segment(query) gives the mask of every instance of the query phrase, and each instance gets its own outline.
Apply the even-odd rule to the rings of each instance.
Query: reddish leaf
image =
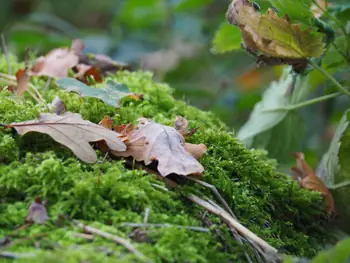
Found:
[[[316,175],[311,167],[307,163],[304,159],[304,153],[298,152],[293,154],[296,158],[296,165],[291,168],[293,174],[293,178],[298,181],[301,187],[315,191],[320,192],[324,199],[325,203],[326,210],[328,214],[335,214],[335,206],[332,194],[325,185]]]

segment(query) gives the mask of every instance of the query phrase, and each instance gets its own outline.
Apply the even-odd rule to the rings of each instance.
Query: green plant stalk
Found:
[[[328,0],[326,3],[326,9],[325,9],[318,4],[317,1],[313,0],[312,1],[319,9],[336,23],[342,31],[344,35],[347,39],[347,41],[345,41],[345,52],[348,58],[349,54],[349,49],[350,39],[348,36],[346,28],[337,18],[328,12]]]
[[[278,108],[266,110],[264,112],[284,111],[288,111],[297,110],[301,108],[309,106],[320,102],[325,101],[330,99],[335,98],[343,94],[339,92],[335,92],[337,93],[334,93],[326,95],[312,99],[296,104],[285,107]]]
[[[316,69],[325,76],[336,86],[339,91],[348,96],[350,96],[350,92],[344,87],[332,76],[325,70],[314,62],[310,60],[307,61]]]

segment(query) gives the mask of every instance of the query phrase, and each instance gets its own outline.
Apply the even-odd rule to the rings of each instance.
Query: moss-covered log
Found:
[[[244,248],[233,238],[228,228],[218,217],[211,215],[185,198],[180,191],[165,191],[156,186],[165,184],[143,171],[126,169],[122,161],[107,159],[103,161],[104,154],[99,153],[99,163],[90,165],[80,162],[71,152],[48,137],[41,134],[30,134],[20,137],[5,129],[0,129],[0,239],[12,234],[10,244],[0,248],[7,251],[22,253],[35,253],[35,257],[8,260],[11,262],[138,262],[137,258],[122,246],[98,237],[91,242],[78,237],[74,233],[82,231],[71,223],[74,218],[87,224],[129,239],[137,249],[155,262],[246,262],[244,250],[254,256],[247,243]],[[43,90],[46,80],[35,78],[34,83],[48,102],[58,95],[64,102],[68,111],[80,113],[84,118],[96,123],[108,114],[117,123],[130,123],[143,116],[172,127],[176,114],[186,117],[192,128],[200,126],[200,131],[190,138],[192,143],[205,143],[209,150],[201,162],[205,168],[204,180],[216,186],[238,218],[245,226],[283,253],[306,257],[314,256],[325,231],[319,221],[323,212],[322,201],[319,194],[302,189],[286,175],[276,172],[274,161],[267,158],[264,152],[256,150],[248,150],[221,121],[210,112],[204,112],[172,97],[172,88],[167,85],[153,82],[151,73],[139,72],[121,72],[110,79],[127,84],[131,91],[144,94],[144,100],[137,102],[125,98],[120,109],[113,108],[96,99],[80,98],[77,94],[65,93],[52,84],[47,91]],[[28,95],[22,101],[5,89],[6,83],[1,81],[0,104],[0,123],[7,123],[35,119],[39,112],[47,111],[45,105],[35,104]],[[23,224],[29,205],[38,196],[48,201],[49,222],[44,225],[35,225],[17,232],[14,230]],[[124,222],[142,223],[147,207],[149,211],[148,223],[204,227],[209,228],[210,232],[197,232],[186,228],[164,227],[135,231],[130,227],[121,227]],[[189,191],[215,199],[209,190],[199,185],[191,185]],[[4,72],[7,67],[4,61],[0,61],[0,71]],[[13,63],[13,70],[19,68],[19,64]]]

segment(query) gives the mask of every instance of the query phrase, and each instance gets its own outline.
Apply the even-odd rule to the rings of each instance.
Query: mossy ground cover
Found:
[[[0,129],[0,239],[8,235],[15,235],[6,250],[21,253],[34,253],[35,257],[3,261],[6,262],[138,262],[137,258],[123,247],[112,242],[98,237],[91,241],[76,237],[75,233],[82,232],[70,220],[76,219],[87,224],[128,239],[144,254],[155,262],[245,262],[244,248],[235,241],[227,227],[218,217],[210,214],[183,197],[181,191],[166,191],[160,187],[163,183],[144,171],[127,169],[122,161],[104,158],[104,154],[99,151],[99,162],[89,165],[81,162],[68,150],[47,136],[34,133],[19,137],[10,130]],[[52,84],[44,91],[45,79],[33,79],[34,83],[48,102],[58,95],[63,100],[68,111],[80,113],[84,119],[97,123],[106,115],[111,116],[116,124],[134,122],[140,117],[150,118],[159,123],[172,126],[176,115],[182,115],[189,121],[190,127],[202,127],[191,137],[190,142],[207,144],[208,151],[201,161],[205,169],[204,180],[216,186],[241,222],[248,228],[283,253],[307,257],[314,256],[325,232],[319,220],[323,212],[322,201],[319,194],[302,189],[286,175],[276,172],[275,162],[267,158],[264,152],[257,150],[248,150],[220,120],[210,112],[204,112],[172,97],[172,90],[168,85],[154,82],[149,72],[120,72],[109,78],[127,85],[131,91],[144,94],[144,101],[123,100],[121,108],[117,109],[106,105],[98,99],[80,98],[77,94],[65,93]],[[34,103],[27,94],[24,99],[17,98],[3,88],[0,94],[0,123],[7,123],[35,119],[39,112],[47,112],[47,106]],[[34,225],[15,234],[15,229],[23,224],[29,206],[38,196],[47,201],[50,220],[44,225]],[[148,223],[209,227],[210,232],[201,232],[173,227],[149,228],[145,230],[147,241],[131,235],[134,229],[120,226],[124,222],[142,223],[146,208],[150,209]],[[210,191],[202,186],[192,184],[186,190],[215,200]],[[7,64],[3,59],[0,63],[0,72],[6,72]],[[13,62],[13,72],[21,65]],[[1,82],[1,87],[6,87],[5,82]]]

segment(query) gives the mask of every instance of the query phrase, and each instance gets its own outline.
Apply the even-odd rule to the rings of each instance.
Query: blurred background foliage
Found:
[[[261,98],[264,90],[270,82],[279,78],[283,72],[281,67],[256,69],[255,60],[243,51],[238,51],[221,54],[212,49],[212,41],[218,28],[223,26],[227,31],[222,40],[229,40],[234,45],[239,45],[240,38],[238,29],[235,34],[230,34],[232,27],[225,24],[225,13],[230,1],[224,0],[89,0],[82,1],[76,0],[65,1],[49,0],[2,0],[2,7],[0,11],[0,27],[6,38],[8,49],[23,59],[26,47],[40,55],[58,46],[69,46],[72,38],[80,38],[84,40],[87,52],[106,54],[115,60],[132,64],[134,69],[146,69],[155,72],[155,80],[168,82],[175,90],[175,95],[204,110],[214,111],[220,118],[236,131],[246,122],[253,107]],[[302,111],[302,118],[294,120],[292,125],[288,122],[260,138],[270,152],[270,156],[276,158],[287,168],[293,160],[288,158],[290,151],[304,151],[310,164],[315,166],[327,149],[336,125],[344,111],[346,102],[341,97],[308,108]],[[333,91],[322,76],[315,71],[310,77],[312,91],[311,98]],[[348,79],[349,72],[342,71],[342,79]],[[262,7],[267,0],[260,0]],[[285,141],[286,133],[291,140]]]

